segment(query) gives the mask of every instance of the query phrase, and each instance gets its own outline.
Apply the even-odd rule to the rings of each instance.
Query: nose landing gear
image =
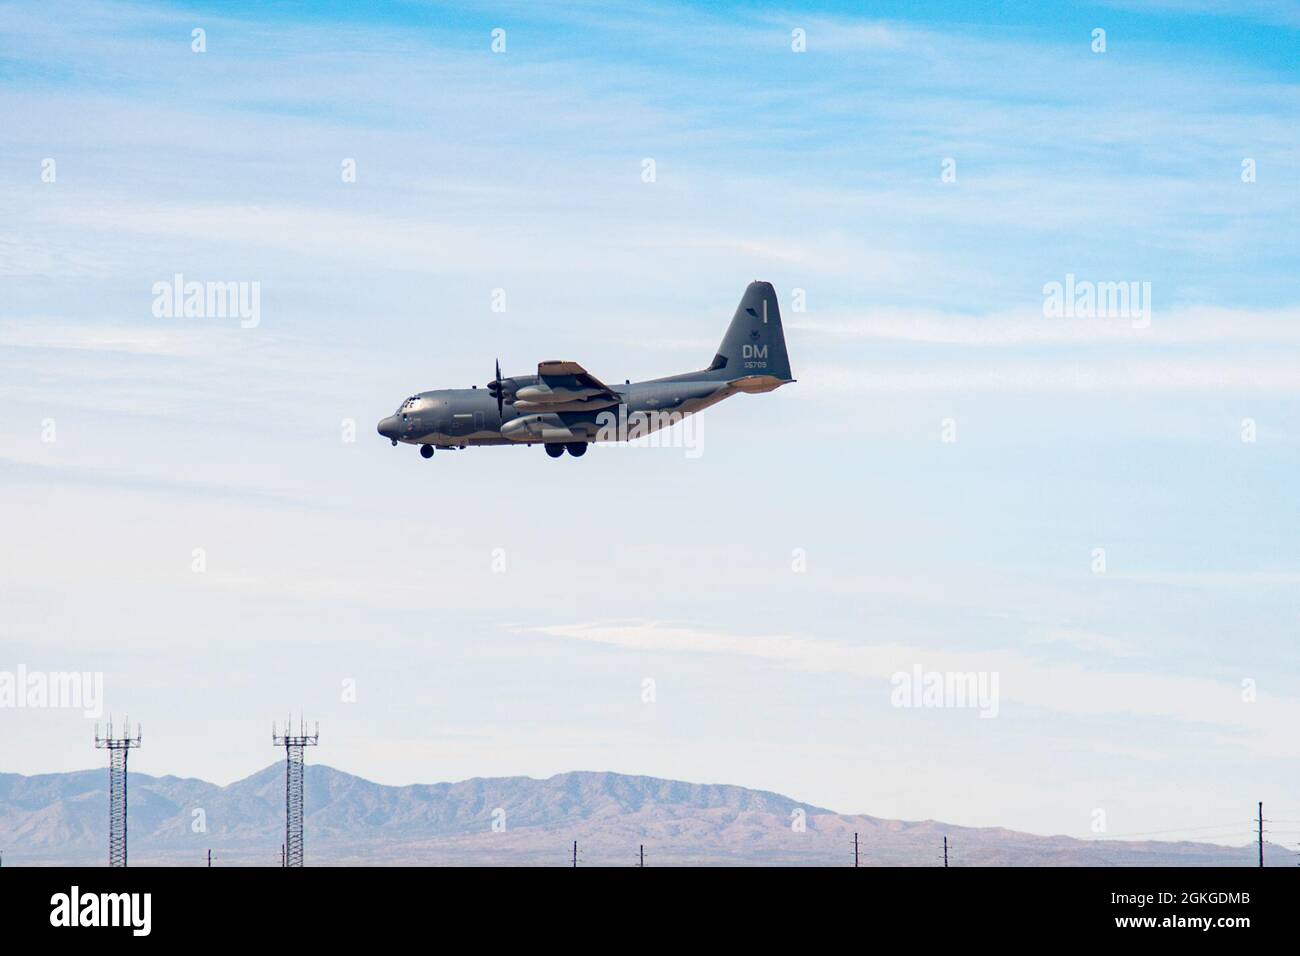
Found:
[[[428,459],[432,458],[434,453],[434,446],[427,444],[425,444],[420,446],[420,453],[423,458]]]

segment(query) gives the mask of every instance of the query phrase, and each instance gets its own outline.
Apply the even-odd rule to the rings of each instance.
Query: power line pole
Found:
[[[572,868],[577,868],[578,862],[578,845],[576,839],[573,843]]]
[[[948,868],[948,840],[945,834],[943,841],[943,864],[944,868]]]
[[[301,868],[304,864],[303,832],[304,764],[304,747],[318,745],[318,723],[313,734],[306,734],[305,723],[300,716],[299,734],[292,734],[291,719],[287,721],[282,734],[277,732],[273,723],[273,746],[284,746],[286,754],[286,838],[283,850],[284,856],[284,866]]]
[[[1262,812],[1262,801],[1258,803],[1258,864],[1261,869],[1264,865],[1263,817]]]
[[[639,854],[639,867],[644,868],[644,844],[641,844]]]
[[[859,865],[859,843],[858,832],[854,831],[854,866],[856,869]]]
[[[140,729],[138,725],[135,738],[130,737],[129,718],[125,723],[120,737],[113,737],[112,719],[110,715],[106,736],[101,739],[97,723],[95,731],[95,749],[106,749],[110,751],[109,783],[110,822],[109,833],[109,867],[127,867],[127,828],[128,806],[127,783],[127,758],[130,750],[141,746]]]
[[[207,867],[210,868],[212,864],[212,859],[211,861],[212,853],[211,849],[208,849],[207,854]]]

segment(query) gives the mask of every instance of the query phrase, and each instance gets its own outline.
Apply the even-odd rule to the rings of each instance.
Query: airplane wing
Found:
[[[618,394],[588,372],[578,362],[551,360],[539,362],[537,374],[540,382],[553,391],[564,392],[575,390],[591,390],[587,397],[617,400]]]

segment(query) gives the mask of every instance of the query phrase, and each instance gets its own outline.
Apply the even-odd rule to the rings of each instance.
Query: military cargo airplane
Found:
[[[540,361],[536,374],[502,378],[498,360],[495,377],[485,388],[431,390],[412,395],[378,425],[378,433],[392,442],[419,445],[421,456],[431,458],[435,450],[483,445],[542,444],[550,457],[582,456],[592,442],[629,440],[670,425],[738,393],[766,393],[793,381],[775,291],[771,283],[756,281],[748,285],[717,352],[708,368],[647,381],[609,387],[574,361]]]

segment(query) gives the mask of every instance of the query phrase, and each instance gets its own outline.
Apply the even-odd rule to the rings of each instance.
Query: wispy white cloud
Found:
[[[790,634],[735,634],[665,621],[637,620],[629,621],[598,621],[530,627],[523,630],[549,637],[644,651],[717,654],[754,658],[798,671],[836,674],[849,678],[888,682],[894,674],[913,670],[999,673],[999,689],[1004,700],[1053,712],[1092,716],[1120,714],[1141,718],[1162,718],[1218,728],[1221,733],[1239,734],[1238,742],[1259,756],[1282,757],[1300,755],[1300,747],[1285,729],[1300,719],[1300,698],[1271,695],[1249,704],[1243,700],[1241,686],[1202,678],[1146,672],[1109,671],[1046,662],[1010,651],[947,651],[896,643],[851,643]]]
[[[1265,394],[1290,395],[1300,391],[1300,357],[1277,355],[1265,358],[1231,359],[1126,356],[1118,358],[1057,356],[1045,358],[1008,357],[995,361],[985,360],[979,369],[959,361],[934,359],[903,370],[884,361],[835,364],[811,363],[800,367],[800,380],[807,385],[798,398],[810,400],[832,400],[845,394],[895,392],[1093,393],[1121,395],[1127,393],[1202,393],[1249,395]]]
[[[40,316],[33,316],[0,320],[0,348],[50,349],[118,353],[158,356],[210,356],[222,336],[205,333],[202,329],[170,329],[160,325],[153,327],[100,324],[72,323]]]
[[[1300,27],[1300,11],[1288,0],[1100,0],[1102,5],[1119,9],[1161,13],[1173,15],[1186,14],[1246,19],[1292,27]]]
[[[1300,346],[1300,307],[1261,309],[1174,305],[1167,308],[1155,301],[1149,326],[1124,318],[1046,318],[1039,302],[1012,312],[989,314],[961,314],[930,309],[906,309],[886,304],[856,313],[840,309],[821,314],[794,314],[786,317],[786,327],[833,338],[882,340],[935,345],[983,346],[987,347],[1104,345],[1117,346],[1136,350],[1149,346]],[[1063,281],[1058,277],[1046,281]]]

